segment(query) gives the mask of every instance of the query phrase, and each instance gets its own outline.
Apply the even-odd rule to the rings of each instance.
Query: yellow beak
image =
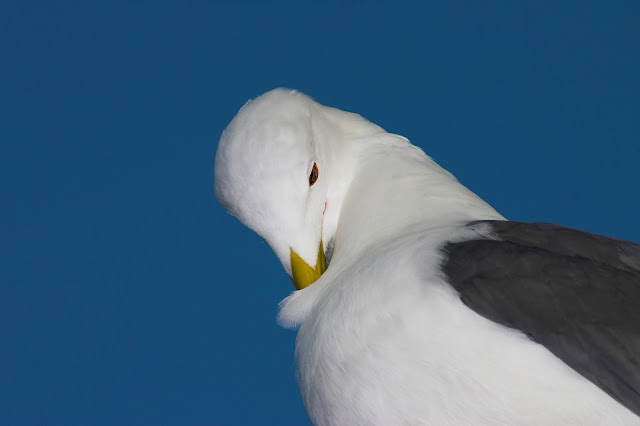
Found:
[[[291,250],[291,260],[292,276],[294,284],[297,290],[302,289],[310,285],[318,279],[326,270],[326,262],[322,240],[320,242],[316,265],[314,269],[306,263],[298,254]]]

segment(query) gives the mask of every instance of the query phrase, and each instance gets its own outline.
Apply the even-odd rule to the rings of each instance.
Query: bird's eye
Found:
[[[318,175],[318,169],[316,164],[315,162],[309,176],[309,186],[311,186],[317,181]]]

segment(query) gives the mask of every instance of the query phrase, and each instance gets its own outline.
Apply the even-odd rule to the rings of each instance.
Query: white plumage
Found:
[[[291,276],[291,250],[313,266],[319,241],[323,239],[331,265],[315,283],[282,300],[278,322],[287,327],[299,327],[295,354],[302,397],[311,420],[318,425],[403,424],[463,425],[468,424],[540,425],[561,424],[587,425],[640,424],[638,417],[522,332],[494,323],[465,306],[441,270],[443,244],[481,236],[491,238],[489,229],[464,227],[470,221],[488,219],[505,219],[402,136],[390,134],[359,116],[320,105],[299,92],[277,89],[247,103],[223,133],[216,156],[215,187],[219,201],[244,223],[265,239]],[[309,187],[308,175],[314,163],[320,171],[317,183]]]

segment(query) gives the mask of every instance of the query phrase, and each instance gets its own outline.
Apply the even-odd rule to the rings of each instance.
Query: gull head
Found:
[[[325,220],[331,176],[331,155],[329,143],[323,139],[327,133],[315,131],[314,113],[319,105],[308,97],[298,92],[282,89],[275,89],[245,104],[222,134],[216,154],[214,175],[216,196],[222,205],[245,225],[261,236],[273,250],[298,289],[302,289],[317,280],[326,268],[324,241],[332,240],[336,226],[326,227]]]

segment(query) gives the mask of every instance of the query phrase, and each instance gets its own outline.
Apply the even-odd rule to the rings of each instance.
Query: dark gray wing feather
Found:
[[[469,227],[488,225],[497,239],[480,239],[448,244],[444,247],[447,257],[443,265],[445,273],[465,304],[481,315],[495,322],[523,331],[533,340],[543,345],[567,364],[597,385],[636,414],[640,415],[640,245],[550,224],[501,221],[470,222]]]

